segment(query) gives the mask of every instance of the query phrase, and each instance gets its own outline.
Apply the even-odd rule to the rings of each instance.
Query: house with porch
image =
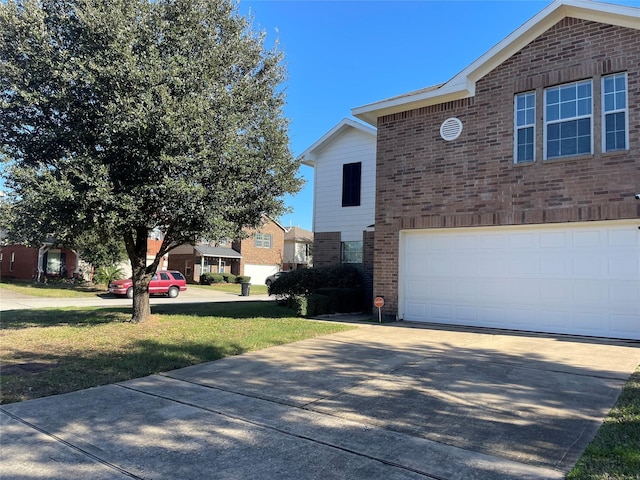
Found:
[[[229,273],[251,277],[251,283],[262,285],[267,277],[281,270],[284,251],[284,229],[278,222],[265,217],[264,223],[258,229],[247,229],[245,238],[224,243],[212,244],[201,242],[195,245],[182,245],[170,251],[168,261],[168,268],[182,272],[190,283],[198,283],[202,274],[210,272]]]

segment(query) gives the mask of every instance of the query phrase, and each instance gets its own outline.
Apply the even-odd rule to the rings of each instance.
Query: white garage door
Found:
[[[445,229],[402,231],[400,237],[399,316],[405,320],[611,337],[640,339],[640,220],[633,221],[595,222],[570,225]]]
[[[264,284],[267,277],[279,271],[279,265],[261,265],[247,264],[244,268],[244,275],[251,277],[250,282],[255,285]]]

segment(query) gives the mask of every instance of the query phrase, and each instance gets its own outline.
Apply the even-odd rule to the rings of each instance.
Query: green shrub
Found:
[[[221,283],[225,280],[222,274],[211,272],[207,272],[209,273],[205,273],[200,276],[200,284],[205,285],[209,285],[217,283]]]
[[[222,273],[223,278],[226,283],[235,283],[236,279],[236,277],[234,274],[230,273]]]
[[[249,283],[251,278],[250,276],[246,276],[240,275],[235,277],[235,283]]]
[[[358,312],[363,310],[365,293],[363,288],[357,287],[346,288],[334,287],[319,288],[315,293],[329,297],[329,313],[345,313]]]
[[[276,279],[269,288],[269,293],[278,296],[289,297],[295,295],[308,295],[322,288],[353,288],[362,286],[362,276],[360,272],[356,267],[345,265],[338,266],[303,269],[294,270]]]
[[[103,266],[97,268],[94,273],[93,280],[95,283],[108,285],[111,281],[123,278],[124,274],[123,270],[119,266],[113,265]]]
[[[328,313],[329,298],[323,295],[312,294],[307,296],[297,295],[289,297],[288,305],[293,311],[296,316],[307,317],[312,317]]]

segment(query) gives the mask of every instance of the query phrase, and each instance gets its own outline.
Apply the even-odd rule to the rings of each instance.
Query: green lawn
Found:
[[[3,289],[26,295],[41,297],[62,298],[70,298],[93,297],[97,294],[107,292],[106,286],[90,284],[79,284],[56,282],[46,283],[41,283],[14,281],[2,281],[0,284],[0,294]]]
[[[219,291],[230,293],[236,293],[239,295],[241,292],[241,284],[231,283],[218,283],[220,284],[204,285],[188,285],[188,288],[193,288],[214,290]],[[267,286],[259,284],[250,284],[250,295],[258,295],[267,294]]]
[[[303,339],[350,329],[355,327],[290,317],[290,310],[270,302],[206,303],[205,304],[153,306],[151,320],[143,324],[130,324],[130,309],[75,308],[26,310],[3,313],[1,321],[0,363],[2,367],[0,378],[0,403],[16,402],[131,379]]]
[[[626,384],[616,404],[577,464],[566,478],[572,480],[640,480],[640,368],[638,368]]]

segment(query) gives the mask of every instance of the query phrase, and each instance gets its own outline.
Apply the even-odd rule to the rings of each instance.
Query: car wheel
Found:
[[[170,298],[174,298],[178,297],[179,293],[179,289],[178,288],[174,286],[175,287],[170,287],[168,291],[168,297]]]
[[[133,297],[133,287],[131,287],[127,289],[126,296],[127,298],[132,299]]]

